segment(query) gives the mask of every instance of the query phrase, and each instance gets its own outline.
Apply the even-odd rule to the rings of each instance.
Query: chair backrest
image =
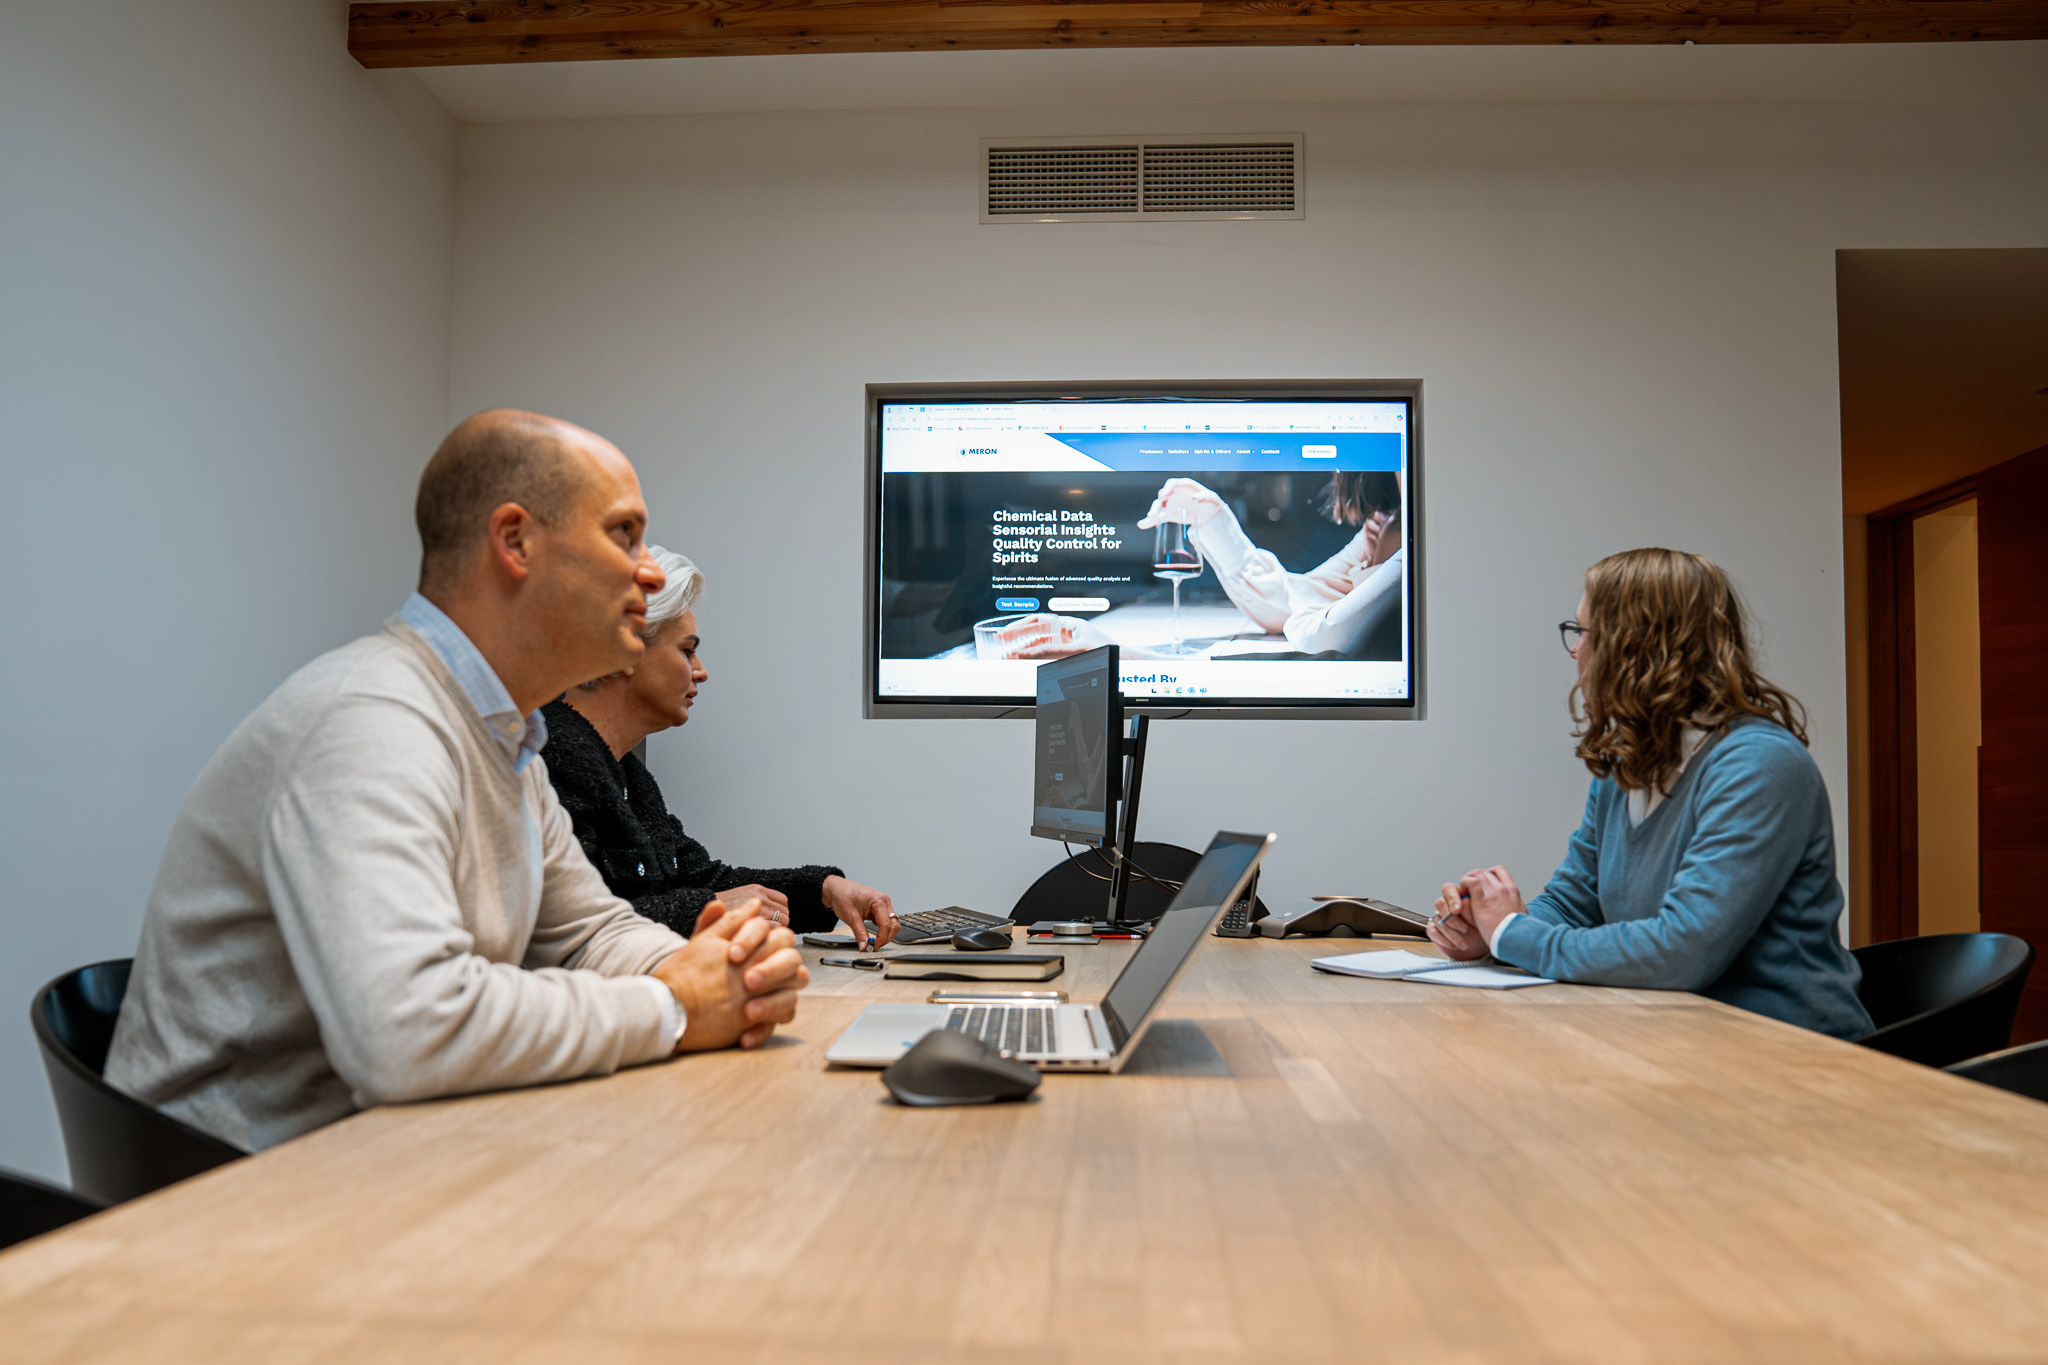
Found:
[[[101,1210],[103,1205],[14,1172],[0,1170],[0,1250],[67,1225]]]
[[[114,1030],[132,971],[132,959],[117,959],[84,966],[56,979],[45,988],[44,1014],[56,1038],[75,1060],[96,1075],[103,1073]]]
[[[2048,1040],[2042,1040],[1953,1064],[1945,1069],[1958,1075],[2048,1103]]]
[[[83,966],[50,982],[37,993],[30,1014],[59,1117],[75,1191],[108,1206],[127,1201],[248,1154],[113,1087],[101,1076],[133,962],[128,958]]]
[[[1889,941],[1853,950],[1864,975],[1858,993],[1877,1028],[1857,1041],[1865,1046],[1933,1066],[1943,1066],[2007,1047],[2035,950],[2025,939],[1998,933],[1959,933]]]

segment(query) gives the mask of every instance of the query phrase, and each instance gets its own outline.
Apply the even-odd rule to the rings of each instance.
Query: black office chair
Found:
[[[1057,862],[1025,891],[1009,914],[1017,924],[1028,925],[1037,921],[1099,918],[1107,912],[1113,863],[1105,851],[1089,847]],[[1132,875],[1127,895],[1126,914],[1131,921],[1153,921],[1163,914],[1175,893],[1171,886],[1159,884],[1184,882],[1202,856],[1192,849],[1164,843],[1139,841],[1132,846],[1132,864],[1151,876]],[[1262,918],[1268,911],[1260,900],[1254,918]]]
[[[62,1227],[100,1211],[104,1205],[80,1197],[72,1193],[16,1173],[0,1170],[0,1250]]]
[[[74,1189],[87,1198],[109,1205],[121,1203],[234,1160],[247,1153],[114,1088],[103,1079],[103,1070],[133,959],[120,959],[83,966],[50,982],[36,994],[31,1018],[58,1112]]]
[[[2048,1040],[2042,1040],[1977,1057],[1946,1067],[1951,1073],[2048,1103]]]
[[[1957,933],[1888,941],[1852,950],[1864,973],[1858,994],[1877,1027],[1856,1041],[1867,1047],[1938,1068],[2007,1047],[2035,951],[2033,946],[2017,936],[1994,933]]]

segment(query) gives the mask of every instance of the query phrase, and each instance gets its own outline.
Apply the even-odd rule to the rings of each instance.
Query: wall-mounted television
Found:
[[[1127,706],[1148,714],[1416,717],[1422,707],[1420,381],[879,384],[867,387],[866,715],[1029,715],[1037,664],[1116,643]]]

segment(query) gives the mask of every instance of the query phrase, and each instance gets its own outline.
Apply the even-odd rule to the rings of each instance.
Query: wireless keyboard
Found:
[[[897,944],[910,945],[938,940],[950,940],[954,933],[964,930],[1010,926],[1013,922],[1010,918],[993,916],[956,906],[907,914],[899,917],[900,928],[895,940]]]

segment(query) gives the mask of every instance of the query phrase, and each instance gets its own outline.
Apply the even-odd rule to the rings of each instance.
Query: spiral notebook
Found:
[[[1510,989],[1556,983],[1553,979],[1535,976],[1523,970],[1487,958],[1483,964],[1465,963],[1398,950],[1359,953],[1311,960],[1311,966],[1323,972],[1380,979],[1397,979],[1482,989]]]

